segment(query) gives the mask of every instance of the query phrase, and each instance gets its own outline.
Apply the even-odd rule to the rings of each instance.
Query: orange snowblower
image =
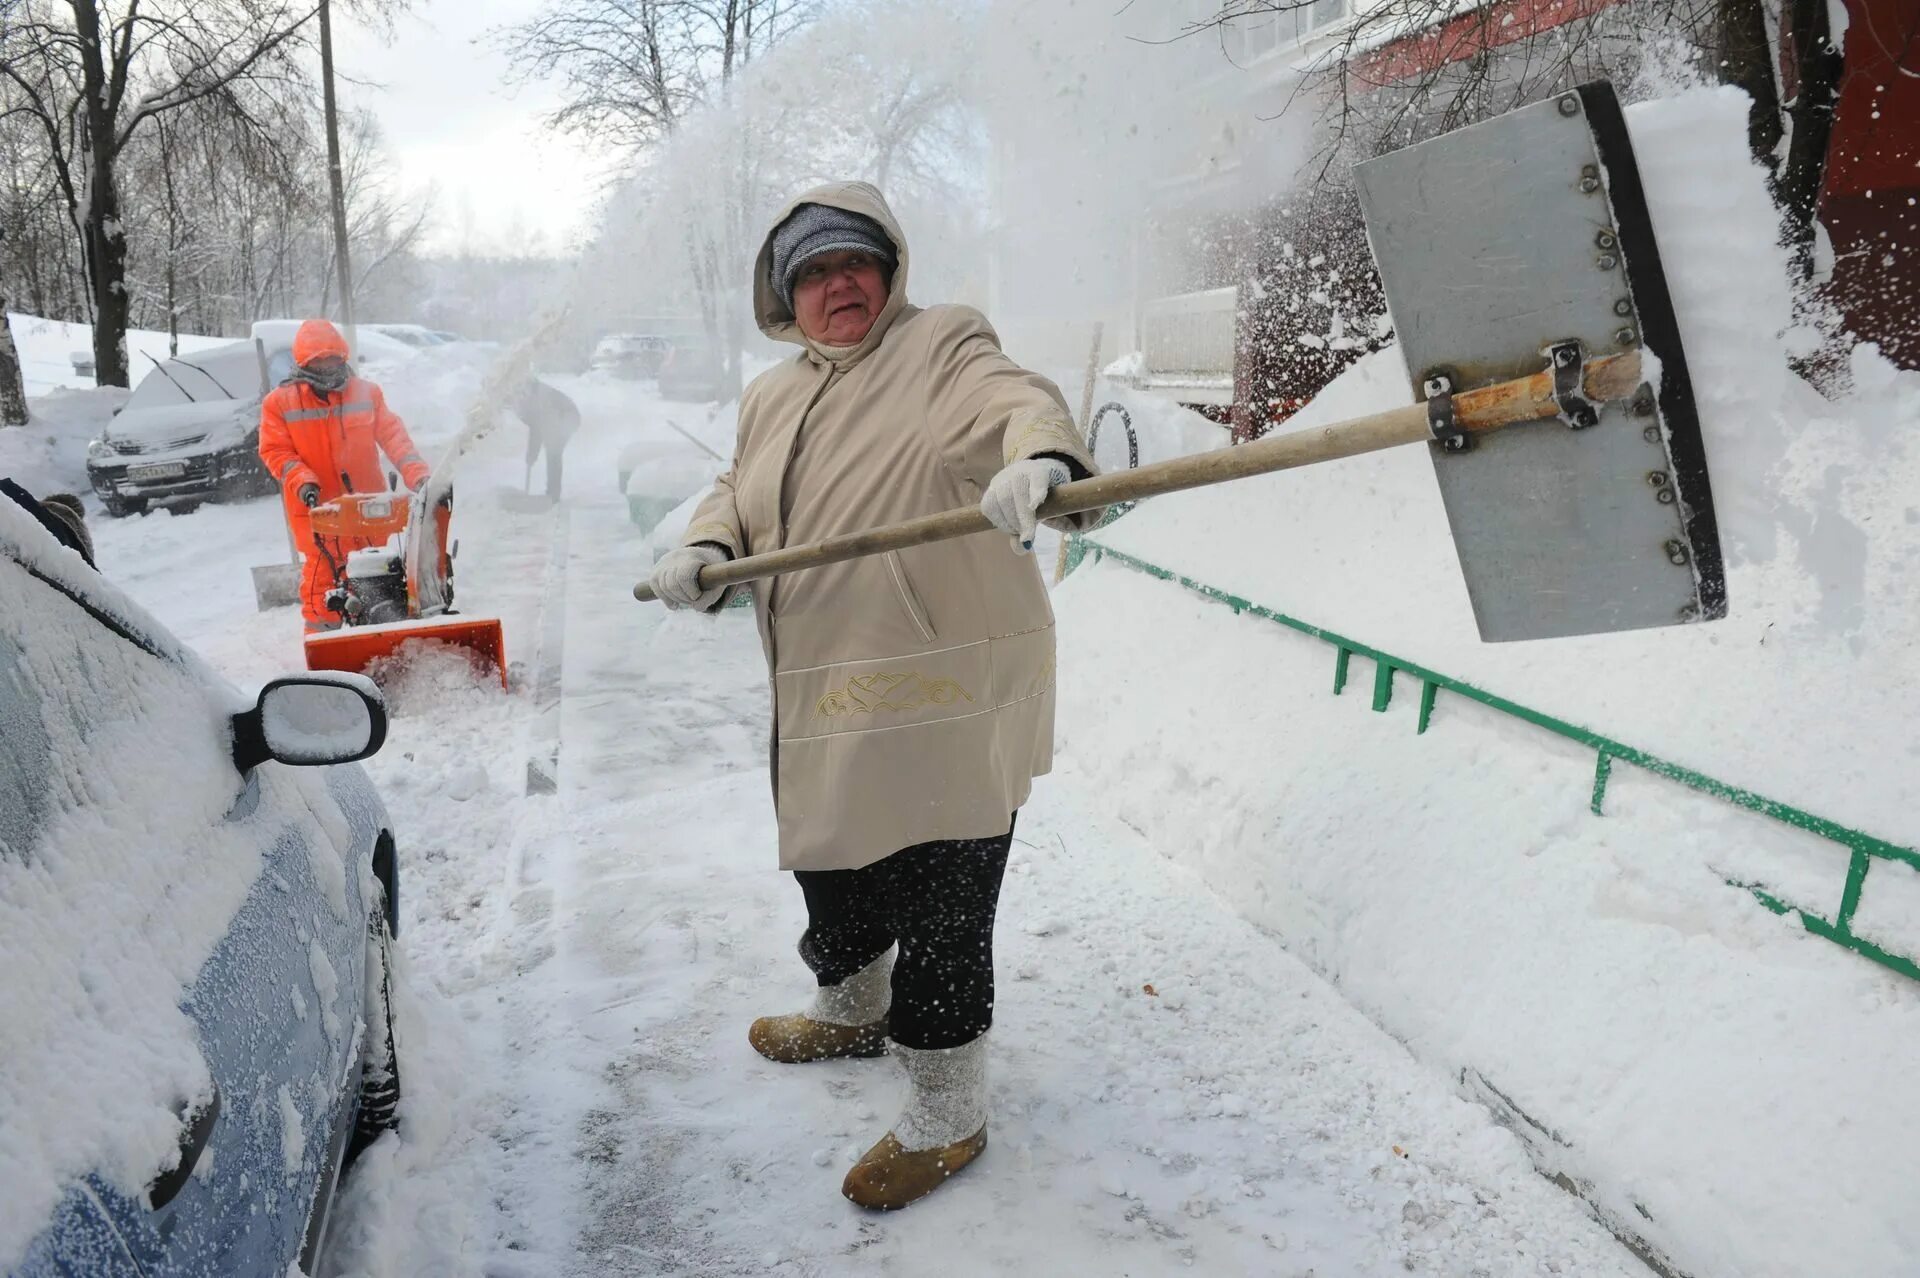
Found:
[[[451,496],[449,491],[429,505],[429,493],[350,493],[313,508],[310,518],[317,551],[333,571],[335,583],[326,600],[343,621],[339,630],[309,634],[304,644],[308,669],[360,672],[376,660],[393,655],[406,643],[423,640],[445,642],[477,652],[497,673],[504,690],[507,684],[502,628],[498,618],[469,618],[452,611],[452,556],[448,546]],[[346,553],[342,561],[331,548],[344,541],[375,543]]]

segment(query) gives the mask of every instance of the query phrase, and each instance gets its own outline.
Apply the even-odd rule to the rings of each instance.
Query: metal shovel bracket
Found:
[[[1481,636],[1490,641],[1543,638],[1650,627],[1721,617],[1727,612],[1724,573],[1702,442],[1686,362],[1623,115],[1610,85],[1596,83],[1355,166],[1370,239],[1415,393],[1429,404],[1433,461]],[[1551,370],[1560,417],[1479,436],[1470,450],[1449,437],[1444,410],[1447,396],[1543,370]],[[1582,393],[1583,362],[1638,348],[1658,380],[1627,400],[1595,404]]]

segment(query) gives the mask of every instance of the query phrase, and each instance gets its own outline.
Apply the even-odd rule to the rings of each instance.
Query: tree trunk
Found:
[[[1784,45],[1790,50],[1797,74],[1797,91],[1786,109],[1792,127],[1787,156],[1776,181],[1775,195],[1785,217],[1786,233],[1803,277],[1813,274],[1814,219],[1824,177],[1844,63],[1840,50],[1833,45],[1826,0],[1788,0],[1781,17]]]
[[[1721,82],[1745,89],[1750,99],[1748,126],[1749,147],[1754,160],[1771,173],[1776,169],[1776,152],[1784,133],[1774,66],[1775,60],[1767,29],[1766,15],[1762,0],[1718,0],[1718,56]]]
[[[97,385],[126,387],[130,384],[126,340],[131,304],[126,282],[126,246],[112,161],[107,150],[96,147],[89,158],[91,176],[85,221],[92,272],[92,295],[95,313],[93,340]]]
[[[27,424],[28,415],[21,368],[6,316],[5,298],[0,296],[0,427],[18,427]]]
[[[117,140],[97,9],[93,3],[73,3],[72,9],[82,69],[85,125],[84,160],[87,175],[82,222],[94,316],[93,341],[96,385],[125,387],[130,383],[125,339],[131,304],[126,282],[126,244],[115,174]]]

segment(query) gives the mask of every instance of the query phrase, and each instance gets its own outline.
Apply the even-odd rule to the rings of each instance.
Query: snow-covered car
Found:
[[[595,347],[590,360],[590,369],[626,379],[639,379],[651,377],[657,374],[672,345],[669,338],[650,334],[620,333],[602,337]]]
[[[244,697],[12,501],[0,499],[0,925],[7,961],[0,987],[0,1269],[15,1278],[314,1274],[336,1185],[355,1152],[393,1124],[401,1086],[388,1000],[398,872],[391,820],[357,761],[380,748],[387,723],[379,692],[360,676],[304,673],[269,682],[256,698]]]
[[[372,331],[418,349],[425,349],[463,341],[457,334],[434,330],[418,324],[370,324],[359,326],[366,331]]]
[[[264,393],[260,357],[252,342],[240,341],[154,363],[100,437],[88,443],[86,466],[91,487],[110,516],[141,513],[154,503],[196,504],[210,498],[266,495],[277,490],[257,452],[259,409]]]

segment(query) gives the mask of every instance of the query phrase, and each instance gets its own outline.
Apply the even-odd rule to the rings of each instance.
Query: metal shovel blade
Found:
[[[1724,572],[1703,447],[1681,340],[1622,113],[1611,86],[1601,81],[1361,164],[1355,170],[1373,252],[1417,397],[1434,373],[1444,373],[1459,392],[1542,370],[1550,348],[1577,341],[1583,359],[1637,349],[1657,360],[1657,385],[1630,399],[1598,405],[1589,425],[1581,411],[1492,433],[1466,452],[1430,451],[1482,640],[1507,641],[1640,629],[1718,618],[1727,612]]]
[[[258,610],[263,612],[273,608],[293,605],[299,603],[300,568],[298,564],[274,564],[252,567],[251,571]]]

